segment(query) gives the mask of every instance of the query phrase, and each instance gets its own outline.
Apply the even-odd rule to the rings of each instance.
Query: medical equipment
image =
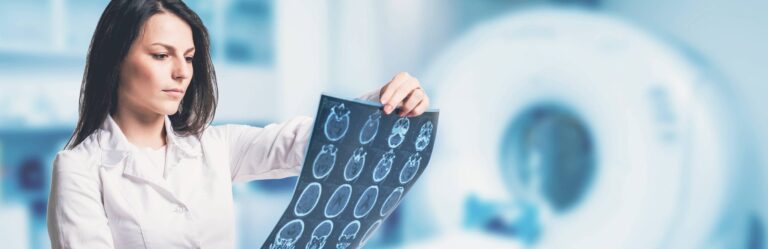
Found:
[[[448,50],[434,65],[423,82],[434,82],[434,101],[451,115],[444,114],[439,154],[435,154],[433,171],[424,180],[427,186],[421,195],[428,200],[423,209],[430,210],[437,238],[451,239],[455,246],[462,243],[455,235],[467,235],[467,246],[484,239],[472,239],[478,232],[498,241],[515,241],[517,247],[556,248],[744,248],[753,209],[746,187],[753,178],[742,156],[744,142],[735,107],[721,82],[701,61],[687,52],[616,18],[590,11],[555,9],[533,9],[514,13],[476,28]]]

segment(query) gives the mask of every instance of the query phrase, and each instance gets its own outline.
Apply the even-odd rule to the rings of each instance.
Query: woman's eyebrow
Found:
[[[169,50],[174,51],[176,51],[175,47],[172,46],[164,43],[156,42],[149,45],[157,45],[162,46]],[[195,47],[191,47],[186,50],[185,53],[188,53],[195,50]]]

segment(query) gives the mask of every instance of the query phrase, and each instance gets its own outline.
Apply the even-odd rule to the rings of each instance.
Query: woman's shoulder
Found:
[[[241,129],[245,129],[249,126],[246,125],[238,124],[224,123],[226,124],[209,125],[205,128],[200,137],[202,141],[214,139],[222,139],[228,137],[230,132],[234,129],[235,130]]]
[[[65,148],[57,153],[54,162],[54,170],[84,170],[92,168],[97,165],[102,153],[98,141],[98,131],[90,135],[80,143],[72,147]]]

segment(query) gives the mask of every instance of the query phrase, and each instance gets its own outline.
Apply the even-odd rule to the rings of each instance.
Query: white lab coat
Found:
[[[280,124],[272,124],[261,128],[242,125],[209,126],[200,137],[175,135],[166,116],[167,147],[166,168],[164,175],[148,167],[155,167],[144,157],[138,157],[136,147],[131,145],[113,119],[109,116],[99,129],[74,148],[59,152],[54,162],[48,210],[48,229],[52,248],[235,248],[235,234],[232,183],[261,179],[272,179],[298,175],[313,123],[310,117],[298,117]],[[379,96],[377,90],[362,97],[376,102]]]

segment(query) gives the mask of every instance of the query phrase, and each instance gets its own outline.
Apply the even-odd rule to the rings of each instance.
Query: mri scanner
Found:
[[[763,243],[763,227],[750,194],[754,196],[755,167],[748,167],[745,158],[746,144],[737,109],[721,80],[699,60],[684,50],[614,17],[590,11],[554,9],[533,9],[514,13],[475,28],[446,51],[424,78],[424,82],[432,82],[433,97],[444,113],[430,172],[424,175],[419,203],[431,214],[436,232],[432,240],[414,244],[412,248],[481,248],[752,248]]]

